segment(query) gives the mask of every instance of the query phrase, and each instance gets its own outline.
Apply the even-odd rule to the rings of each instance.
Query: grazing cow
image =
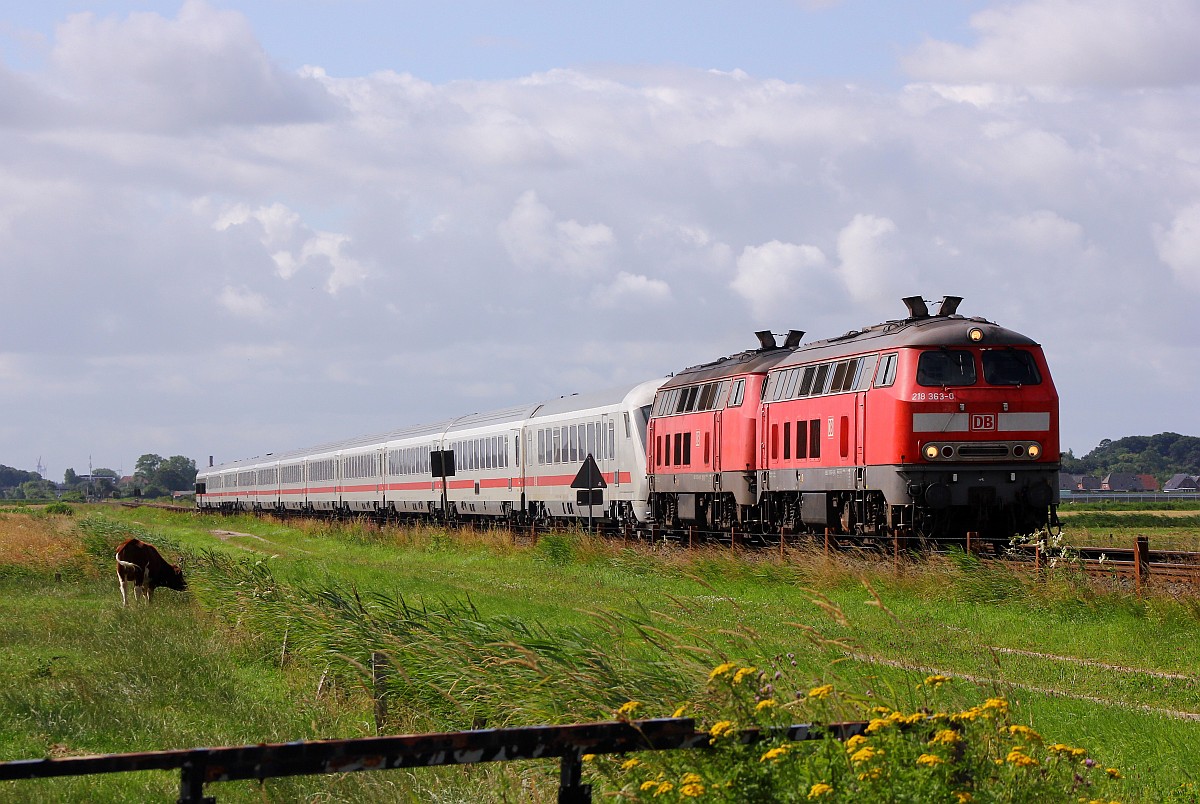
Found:
[[[116,554],[117,572],[123,605],[127,605],[126,584],[131,582],[134,586],[135,600],[144,594],[147,604],[151,603],[152,590],[161,586],[180,591],[186,590],[186,583],[180,566],[169,564],[151,544],[132,538],[119,545]]]

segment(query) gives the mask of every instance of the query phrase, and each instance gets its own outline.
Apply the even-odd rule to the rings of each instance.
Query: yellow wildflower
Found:
[[[1023,725],[1015,724],[1009,726],[1007,730],[1011,735],[1023,737],[1025,739],[1035,741],[1041,741],[1041,735],[1032,729]]]
[[[755,708],[757,712],[766,709],[771,708],[776,706],[776,701],[773,699],[764,699],[758,703]]]
[[[1105,771],[1109,778],[1115,779],[1119,779],[1123,778],[1123,776],[1118,769],[1109,767]]]
[[[711,738],[709,743],[715,743],[715,741],[734,730],[735,724],[731,721],[719,721],[710,728],[709,733]]]
[[[737,665],[733,662],[727,662],[717,666],[717,667],[712,670],[709,676],[709,681],[712,681],[729,673]]]
[[[935,754],[921,754],[916,761],[918,765],[931,766],[935,766],[946,762],[943,758]]]
[[[926,677],[924,682],[926,686],[932,686],[935,688],[939,687],[943,684],[952,680],[948,677],[940,674],[934,674]]]
[[[881,718],[875,718],[869,722],[866,728],[866,733],[875,733],[884,729],[889,726],[891,722],[889,720]]]
[[[876,756],[885,754],[884,751],[868,745],[860,748],[851,755],[850,760],[856,764],[869,761]]]
[[[760,762],[773,761],[785,756],[788,752],[791,746],[785,744],[770,749],[763,754],[760,758]]]
[[[876,706],[871,709],[871,713],[879,715],[887,715],[891,711],[888,707],[882,706]]]
[[[1009,752],[1006,758],[1007,762],[1018,767],[1024,767],[1035,766],[1039,764],[1037,760],[1025,754],[1021,746],[1014,746]]]
[[[635,767],[641,764],[641,760],[635,757],[636,758],[631,758],[622,763],[621,770],[626,771],[630,770]]]
[[[1070,751],[1072,758],[1079,759],[1086,757],[1087,753],[1086,749],[1080,748],[1074,748]]]
[[[590,762],[594,760],[596,756],[595,754],[583,754],[581,758],[583,762]]]
[[[643,792],[649,791],[649,790],[658,786],[659,782],[654,780],[649,780],[644,782],[639,786],[639,790]]]
[[[698,774],[693,772],[685,774],[681,779],[679,783],[683,784],[698,783],[702,781],[702,777]]]
[[[936,744],[953,745],[960,741],[961,737],[958,732],[952,729],[942,729],[937,731],[930,741],[931,744]]]
[[[655,797],[666,794],[674,789],[674,785],[668,781],[664,781],[659,783],[657,788],[654,793]]]
[[[1061,743],[1057,743],[1047,746],[1047,751],[1069,757],[1073,749],[1071,746]]]
[[[733,679],[734,685],[741,684],[746,677],[757,672],[757,668],[753,667],[743,667],[736,672]]]
[[[643,705],[637,701],[628,701],[621,705],[617,712],[617,717],[622,719],[627,718],[637,711]]]
[[[905,725],[914,725],[924,720],[926,716],[922,712],[917,712],[910,715],[900,718],[900,722]]]
[[[847,752],[853,752],[868,741],[868,738],[860,734],[851,737],[846,741],[845,745]]]
[[[833,787],[827,783],[819,782],[812,785],[806,798],[815,799],[833,792]]]
[[[674,718],[678,718],[682,716],[687,708],[690,706],[690,703],[685,703],[677,707],[672,716]]]
[[[834,688],[832,684],[826,684],[810,689],[808,693],[808,697],[813,698],[823,699],[829,696],[833,692]]]
[[[962,791],[955,791],[954,795],[956,799],[956,804],[969,804],[974,801],[974,797],[970,792]]]
[[[1003,712],[1007,712],[1009,707],[1007,700],[1003,698],[988,698],[982,706],[983,711],[993,709]]]
[[[690,798],[703,796],[705,792],[705,785],[696,782],[681,785],[679,792],[681,797],[686,798]]]
[[[882,777],[884,768],[877,766],[866,771],[859,773],[857,777],[859,781],[877,780]]]

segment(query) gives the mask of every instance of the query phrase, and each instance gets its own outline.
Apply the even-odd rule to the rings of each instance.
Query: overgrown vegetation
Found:
[[[979,801],[1027,800],[1034,780],[1011,753],[1039,762],[1049,799],[1073,801],[1096,792],[1123,801],[1188,800],[1189,774],[1200,758],[1197,683],[1197,600],[1158,595],[1139,600],[1118,584],[1097,584],[1067,570],[1040,579],[958,554],[893,568],[890,561],[796,549],[786,555],[625,545],[570,532],[519,544],[509,534],[191,516],[139,509],[67,516],[0,514],[0,555],[14,555],[12,543],[61,552],[27,571],[0,575],[0,639],[15,650],[0,672],[19,681],[0,700],[0,753],[7,757],[374,734],[373,693],[387,701],[386,730],[401,732],[604,719],[669,715],[681,707],[704,728],[874,716],[918,718],[905,730],[868,735],[878,754],[864,765],[843,744],[791,746],[764,760],[780,743],[609,759],[587,764],[598,791],[678,801],[694,773],[708,797],[762,789],[764,799],[810,796],[872,796],[883,800],[946,800],[965,792]],[[475,768],[288,780],[213,788],[219,799],[426,800],[555,800],[555,763],[511,763]],[[172,558],[184,555],[192,593],[158,595],[154,609],[121,609],[110,567],[114,543],[131,534],[153,542]],[[160,775],[4,786],[0,796],[29,795],[28,800],[167,797],[175,779]],[[963,745],[932,741],[960,715],[990,700],[1005,700],[1004,716],[958,724]],[[1095,767],[1050,748],[1056,744],[1086,750]],[[148,702],[118,716],[101,713],[129,698]],[[149,632],[125,645],[118,635],[133,625]],[[388,670],[375,687],[372,657]],[[185,675],[161,664],[178,661],[193,668]],[[1039,742],[1014,725],[1046,736]]]

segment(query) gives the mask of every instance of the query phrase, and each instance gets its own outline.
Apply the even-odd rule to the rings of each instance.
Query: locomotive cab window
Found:
[[[875,387],[887,387],[893,385],[896,377],[898,356],[895,352],[883,356],[879,364],[876,374]]]
[[[922,352],[918,360],[917,375],[917,385],[932,387],[959,386],[973,385],[976,381],[976,370],[972,352],[961,350],[940,349]]]
[[[982,359],[985,382],[992,385],[1036,385],[1041,383],[1041,377],[1033,357],[1030,353],[1013,349],[1006,350],[990,350],[983,352]]]
[[[728,407],[736,407],[742,404],[744,396],[745,382],[745,378],[739,378],[734,382]]]

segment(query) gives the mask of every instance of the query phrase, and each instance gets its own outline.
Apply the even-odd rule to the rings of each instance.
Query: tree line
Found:
[[[1061,454],[1062,471],[1072,474],[1084,474],[1102,477],[1112,473],[1152,474],[1162,483],[1176,474],[1200,475],[1200,438],[1167,432],[1149,436],[1129,436],[1116,440],[1104,439],[1095,449],[1078,459],[1071,451]]]
[[[39,500],[59,498],[68,500],[75,499],[119,497],[133,497],[154,498],[171,496],[174,491],[193,491],[197,470],[195,460],[178,455],[165,458],[156,454],[145,454],[138,458],[133,476],[121,478],[118,472],[107,468],[93,469],[89,475],[81,475],[72,468],[66,470],[61,484],[42,477],[39,473],[22,470],[0,464],[0,498]]]

